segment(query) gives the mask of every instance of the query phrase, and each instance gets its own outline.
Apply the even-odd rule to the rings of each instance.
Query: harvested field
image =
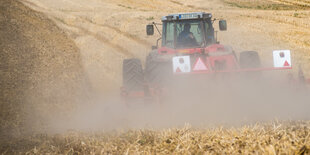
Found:
[[[58,112],[59,115],[67,115],[64,112],[73,107],[76,100],[75,95],[82,93],[82,86],[85,82],[85,78],[83,74],[83,68],[81,67],[79,50],[73,42],[66,36],[65,32],[60,29],[50,20],[45,16],[38,12],[33,11],[19,2],[7,0],[0,1],[1,12],[0,21],[0,60],[1,70],[0,74],[1,88],[0,109],[1,113],[0,122],[0,131],[1,139],[8,137],[18,136],[25,133],[30,133],[43,124],[47,123],[48,119],[53,116],[52,112]]]
[[[300,8],[299,5],[289,4],[285,1],[271,1],[267,0],[261,1],[216,0],[210,1],[195,0],[190,2],[185,0],[164,2],[156,1],[147,4],[141,0],[130,1],[126,0],[110,1],[95,1],[92,3],[85,4],[79,1],[70,2],[43,0],[45,1],[29,0],[21,0],[25,5],[37,11],[42,12],[47,15],[51,19],[71,37],[79,48],[82,56],[82,63],[90,80],[92,87],[99,91],[104,91],[108,87],[101,81],[112,81],[111,87],[119,87],[121,79],[121,60],[125,58],[136,57],[143,60],[149,51],[151,45],[155,44],[158,34],[153,37],[149,37],[145,35],[145,25],[153,21],[160,22],[160,18],[165,15],[174,12],[190,12],[199,11],[212,12],[215,18],[227,19],[229,24],[229,28],[227,32],[219,33],[219,39],[223,44],[230,45],[238,52],[249,50],[257,50],[266,60],[270,59],[269,54],[273,49],[289,49],[293,51],[294,67],[295,74],[300,64],[308,78],[310,77],[309,52],[309,44],[310,40],[309,23],[310,13],[308,9],[309,1],[297,1],[294,3],[305,3],[305,7]],[[274,4],[287,7],[287,10],[280,9],[275,11],[275,9],[258,9],[257,6],[267,4]],[[230,4],[237,4],[241,7],[236,6]],[[247,6],[248,5],[253,5],[253,7]]]
[[[199,129],[193,128],[188,125],[182,128],[174,128],[162,130],[154,130],[150,129],[121,131],[84,133],[83,132],[71,131],[66,134],[52,135],[39,135],[11,141],[9,143],[1,145],[0,151],[9,154],[16,154],[20,153],[33,154],[296,154],[301,155],[310,153],[310,123],[306,121],[299,121],[297,122],[276,122],[263,124],[259,124],[248,125],[236,128],[219,127],[206,129]]]
[[[308,96],[298,92],[291,97],[287,94],[278,93],[276,99],[268,100],[269,91],[257,91],[253,94],[249,91],[233,91],[234,96],[207,96],[204,92],[194,99],[178,99],[184,105],[172,103],[170,109],[147,111],[140,107],[135,115],[138,119],[131,120],[125,108],[113,103],[119,103],[119,90],[122,79],[122,59],[135,57],[144,60],[159,35],[151,37],[145,35],[145,25],[151,22],[160,22],[161,17],[170,13],[203,11],[212,13],[215,18],[228,20],[228,32],[218,32],[218,37],[222,44],[232,46],[237,53],[250,50],[258,51],[264,60],[271,61],[271,51],[277,49],[288,49],[292,50],[293,68],[292,72],[296,78],[299,66],[303,69],[306,78],[310,78],[310,0],[191,0],[170,0],[166,1],[154,0],[93,0],[89,1],[79,0],[1,0],[0,5],[0,145],[0,154],[310,154],[310,116],[307,111]],[[243,115],[250,114],[254,118],[243,123]],[[190,107],[194,100],[203,103],[196,107]],[[283,116],[284,120],[274,121],[276,114]],[[157,123],[151,122],[156,120],[159,125],[155,129],[148,127]],[[215,115],[232,124],[221,123]],[[139,124],[136,126],[125,127],[128,123]],[[194,123],[204,122],[199,128]],[[207,97],[214,100],[203,101]],[[165,123],[170,127],[159,126]],[[208,120],[212,120],[213,124],[208,124]],[[238,103],[245,98],[246,102]],[[178,125],[188,123],[183,127]],[[219,88],[217,92],[224,92]],[[177,111],[177,115],[172,114]]]
[[[304,0],[222,0],[226,3],[234,7],[251,9],[268,10],[306,10],[310,9],[310,1]]]

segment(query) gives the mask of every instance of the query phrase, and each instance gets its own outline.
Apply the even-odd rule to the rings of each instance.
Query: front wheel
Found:
[[[261,67],[261,63],[260,58],[258,54],[258,52],[254,51],[245,51],[240,53],[239,64],[240,62],[240,68],[245,69],[252,69],[259,68]],[[255,71],[251,72],[245,72],[244,74],[246,79],[255,80],[257,80],[261,78],[262,77],[262,73],[259,71]]]
[[[261,67],[261,63],[260,58],[258,54],[258,52],[254,51],[245,51],[240,53],[239,64],[240,62],[240,67],[244,69],[245,68],[257,68]]]
[[[158,51],[153,51],[147,56],[146,60],[145,69],[145,78],[148,83],[152,85],[160,85],[167,80],[170,74],[172,73],[171,68],[172,66],[168,65],[171,63],[169,61],[165,62],[159,60],[160,55],[156,52]]]

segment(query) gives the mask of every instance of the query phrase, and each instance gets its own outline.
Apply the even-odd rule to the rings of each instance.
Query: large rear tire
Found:
[[[123,84],[124,88],[128,91],[143,91],[144,89],[143,85],[144,83],[144,76],[141,61],[138,59],[134,58],[132,59],[124,59],[123,62]]]
[[[240,53],[239,64],[240,62],[240,67],[244,69],[247,68],[257,68],[261,67],[261,63],[260,58],[257,52],[255,51],[245,51]]]

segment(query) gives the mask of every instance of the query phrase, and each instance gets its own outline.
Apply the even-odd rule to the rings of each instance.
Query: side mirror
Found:
[[[153,35],[154,33],[154,26],[152,25],[147,25],[146,28],[147,35]]]
[[[219,23],[219,27],[221,31],[226,31],[227,29],[227,25],[226,20],[220,20]]]

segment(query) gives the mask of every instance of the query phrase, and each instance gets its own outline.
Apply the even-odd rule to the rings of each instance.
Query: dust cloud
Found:
[[[305,85],[298,82],[287,82],[287,72],[279,71],[274,72],[248,73],[236,73],[209,75],[176,75],[172,78],[165,81],[166,88],[161,102],[153,101],[146,101],[142,99],[127,101],[122,100],[118,91],[105,93],[101,95],[94,95],[83,103],[72,113],[70,119],[63,120],[56,117],[51,123],[49,129],[53,133],[63,132],[71,129],[76,130],[88,131],[124,129],[142,129],[147,128],[158,129],[176,127],[182,127],[186,123],[190,124],[194,127],[211,127],[219,125],[237,126],[257,122],[263,122],[275,120],[306,120],[310,119],[309,111],[310,107],[309,103],[309,93]]]

